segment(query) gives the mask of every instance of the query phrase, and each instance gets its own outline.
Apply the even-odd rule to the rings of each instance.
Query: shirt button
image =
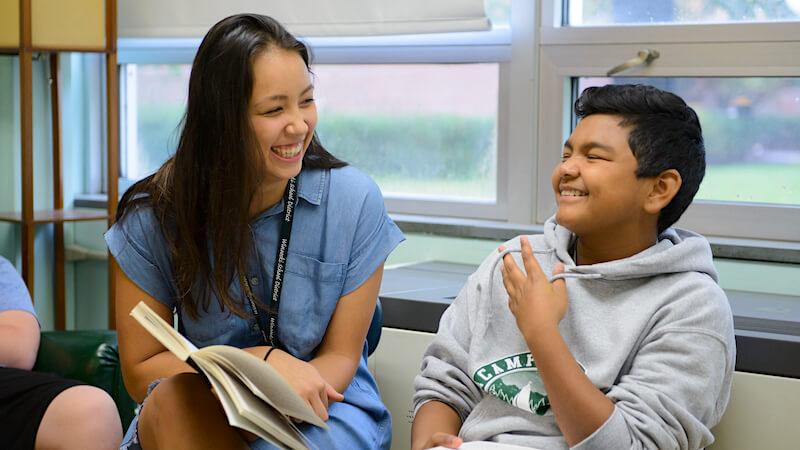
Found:
[[[259,279],[256,277],[252,277],[250,280],[251,285],[255,286],[259,284]]]

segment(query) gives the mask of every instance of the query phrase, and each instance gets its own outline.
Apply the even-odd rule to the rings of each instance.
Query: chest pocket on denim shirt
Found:
[[[281,296],[279,318],[279,334],[282,341],[289,349],[302,358],[310,357],[312,352],[320,343],[340,297],[346,271],[346,264],[323,262],[308,256],[290,252],[287,258],[285,280]]]
[[[186,337],[198,347],[204,347],[209,345],[228,344],[238,328],[247,327],[246,321],[228,310],[222,311],[215,295],[211,294],[208,313],[200,309],[200,316],[196,319],[191,318],[183,309],[180,314],[181,323]],[[234,298],[240,298],[240,291],[238,283],[232,283],[231,292]]]

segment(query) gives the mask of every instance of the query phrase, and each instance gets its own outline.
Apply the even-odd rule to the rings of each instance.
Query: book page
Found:
[[[148,306],[144,302],[140,301],[132,310],[130,314],[135,319],[155,338],[170,351],[182,361],[186,361],[191,353],[198,350],[192,343],[179,333],[169,324],[159,316]]]
[[[205,372],[223,407],[230,425],[250,432],[270,443],[280,448],[287,448],[301,450],[307,450],[300,432],[287,418],[256,397],[243,386],[215,365],[201,358],[197,362],[199,367]]]
[[[228,346],[209,346],[199,350],[192,356],[196,359],[201,358],[207,358],[216,362],[232,375],[241,380],[244,385],[254,394],[285,415],[313,424],[327,430],[327,425],[316,415],[312,409],[271,366],[253,355],[236,348]]]

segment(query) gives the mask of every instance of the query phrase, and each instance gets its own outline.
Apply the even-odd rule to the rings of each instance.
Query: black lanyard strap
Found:
[[[277,246],[270,302],[266,315],[262,314],[248,280],[244,275],[240,273],[240,280],[244,288],[246,296],[266,344],[275,347],[282,347],[277,334],[279,307],[287,258],[297,194],[297,182],[295,176],[288,181],[284,196],[284,209],[281,222],[280,236]]]

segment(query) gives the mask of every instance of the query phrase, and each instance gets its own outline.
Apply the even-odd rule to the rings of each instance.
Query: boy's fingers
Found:
[[[566,283],[564,278],[560,278],[553,281],[552,285],[554,290],[560,294],[566,295]],[[557,275],[565,272],[565,268],[563,263],[558,263],[554,268],[553,275]]]
[[[510,253],[503,256],[503,267],[505,271],[504,279],[512,277],[516,277],[520,271],[513,257]]]
[[[534,255],[532,247],[526,236],[520,237],[521,244],[523,263],[528,276],[538,280],[543,276],[543,272]]]

